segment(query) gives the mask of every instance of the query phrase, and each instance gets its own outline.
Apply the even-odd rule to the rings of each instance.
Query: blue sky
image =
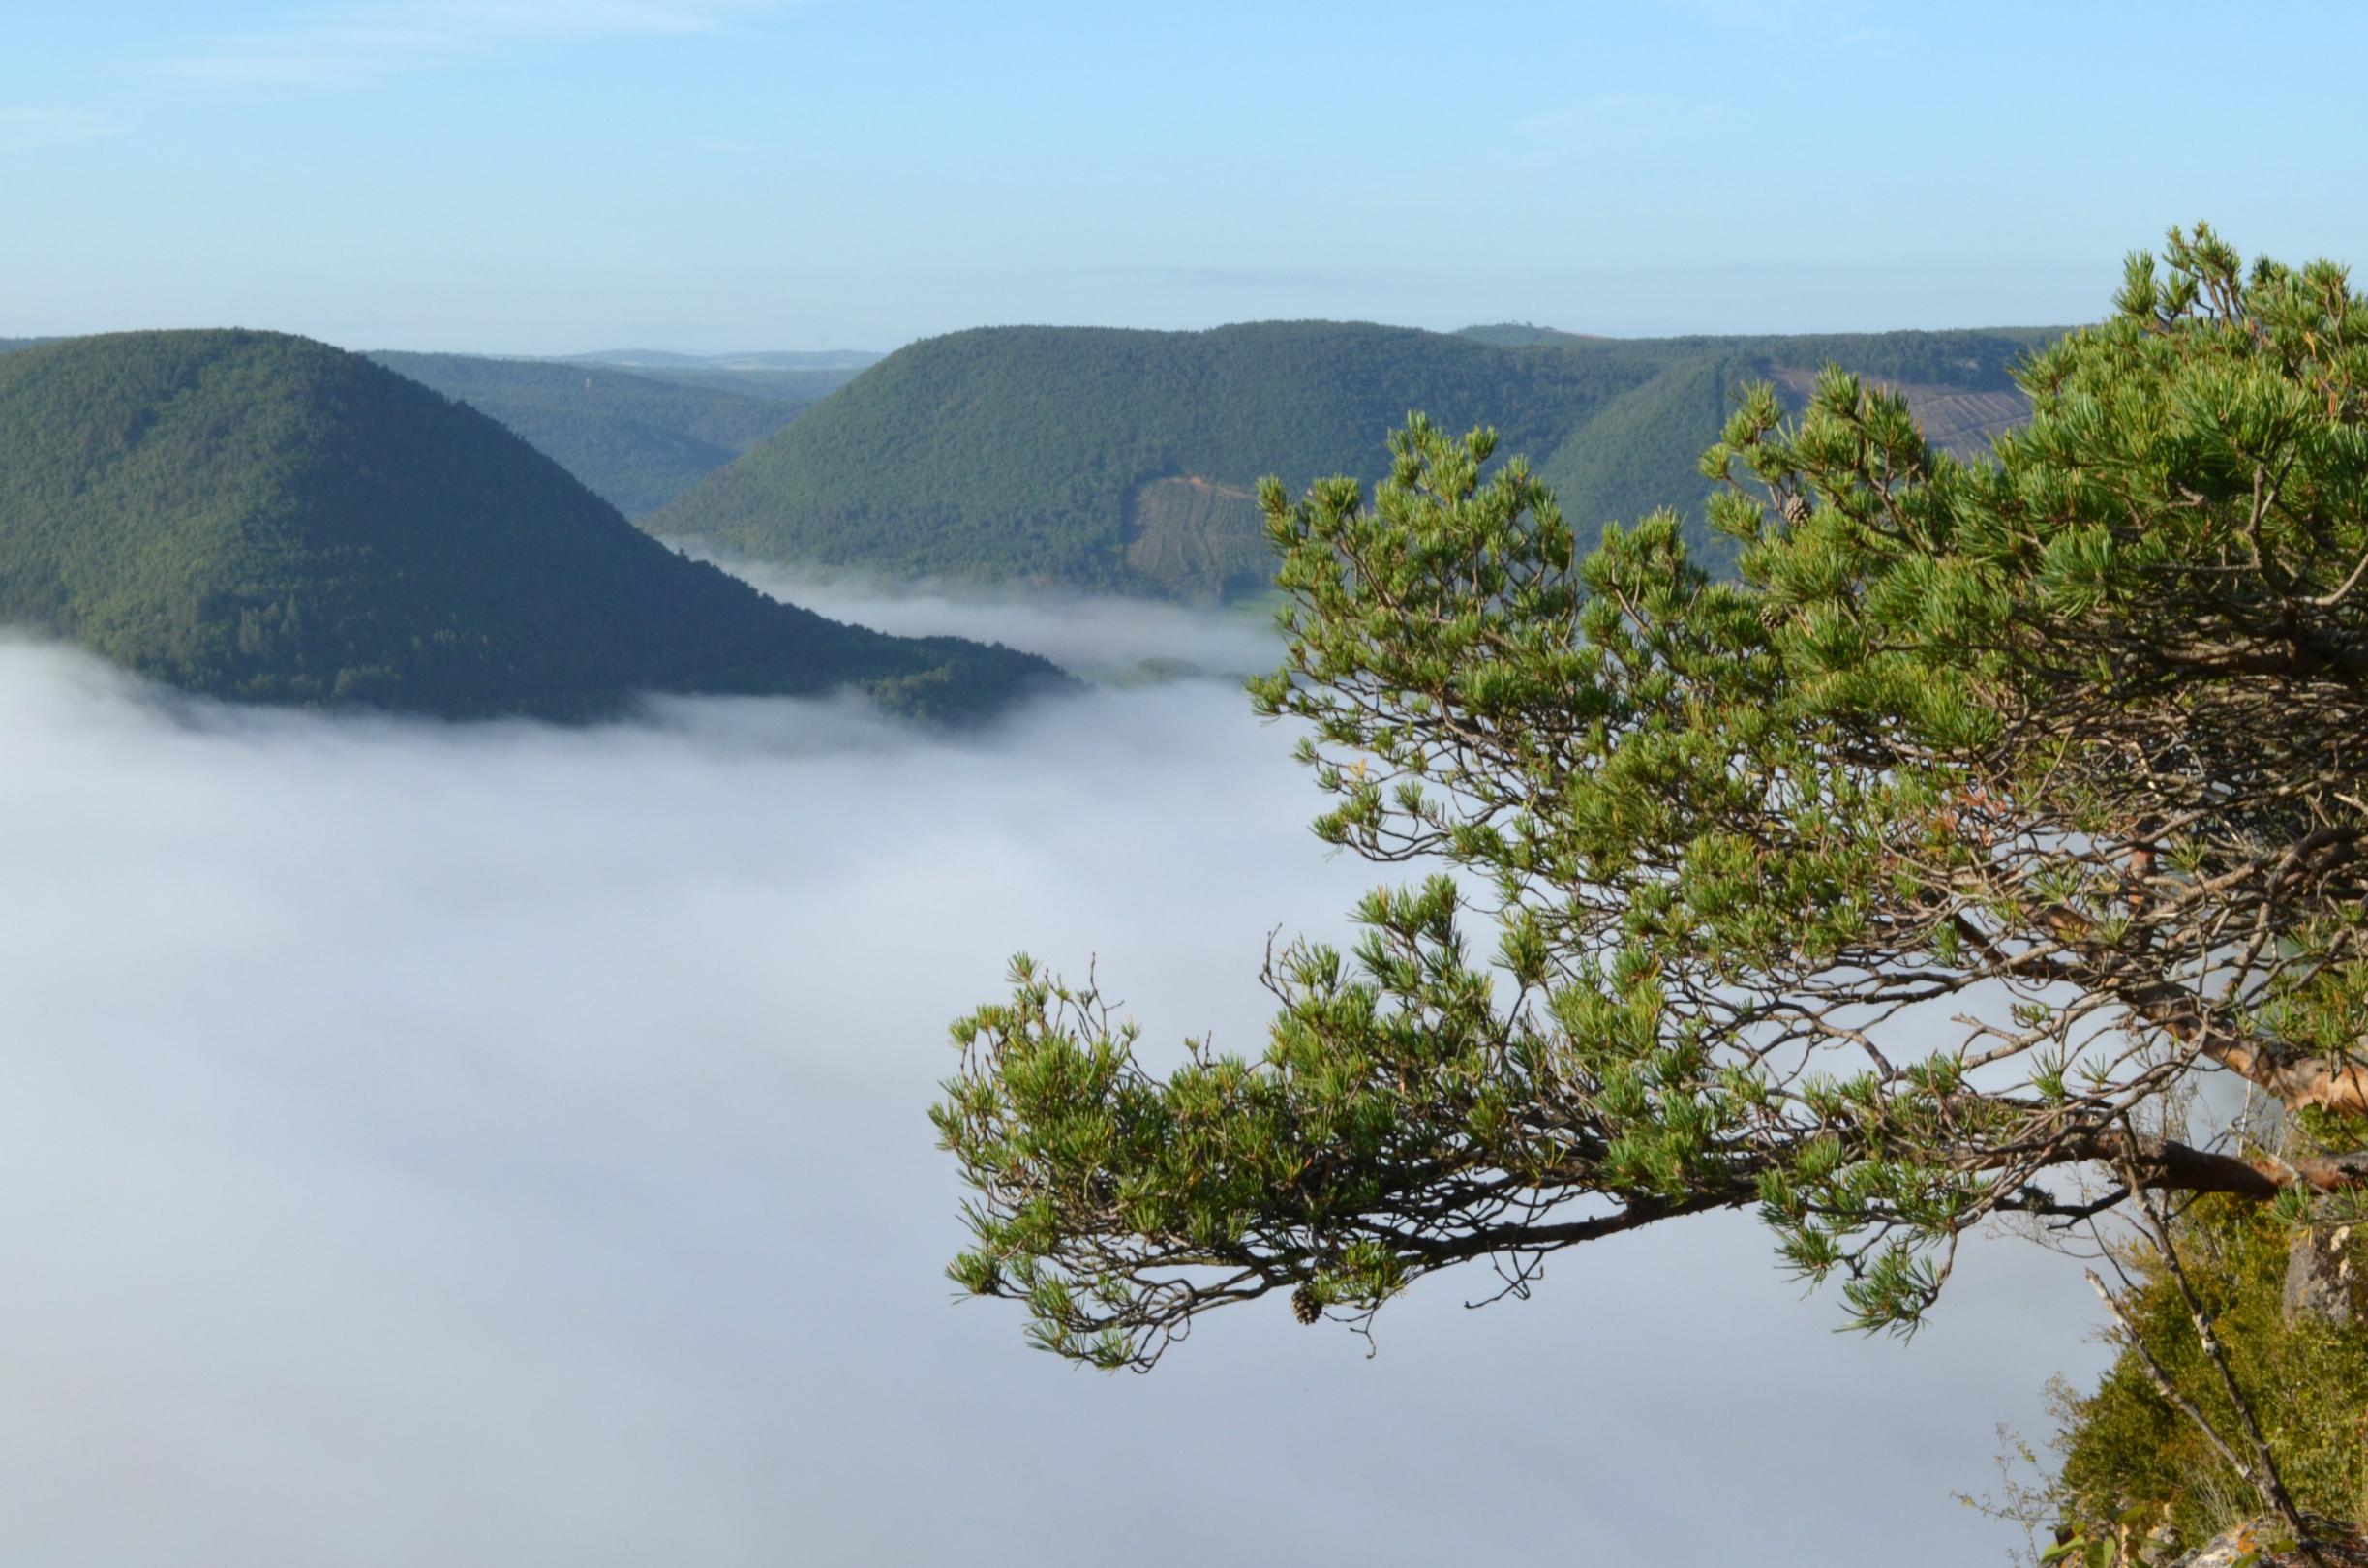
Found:
[[[13,223],[0,256],[0,335],[234,322],[307,332],[350,346],[552,352],[638,345],[702,349],[881,347],[975,323],[1047,321],[1184,327],[1276,316],[1354,317],[1442,328],[1507,317],[1617,334],[1933,326],[2085,318],[2101,309],[2126,250],[2206,216],[2248,250],[2368,258],[2368,107],[2330,69],[2368,52],[2368,8],[2145,4],[1931,6],[1735,0],[1623,4],[1070,4],[719,0],[137,0],[72,6],[7,0],[8,69],[0,85],[0,197]]]

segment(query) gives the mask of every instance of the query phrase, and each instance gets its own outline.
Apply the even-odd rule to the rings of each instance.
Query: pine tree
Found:
[[[955,1026],[962,1063],[934,1117],[971,1188],[972,1246],[950,1270],[968,1290],[1024,1301],[1040,1345],[1107,1367],[1149,1367],[1201,1312],[1280,1292],[1302,1316],[1360,1317],[1435,1269],[1492,1262],[1520,1289],[1557,1251],[1715,1209],[1756,1208],[1789,1269],[1838,1288],[1856,1325],[1909,1331],[1939,1296],[1964,1232],[2000,1214],[2079,1219],[2158,1192],[2301,1206],[2362,1184],[2368,1157],[2187,1141],[2174,1109],[2202,1073],[2231,1072],[2281,1104],[2348,1126],[2368,1115],[2368,314],[2334,264],[2252,266],[2204,226],[2131,262],[2112,318],[2044,348],[2019,372],[2035,417],[1978,463],[1932,449],[1896,395],[1830,371],[1798,419],[1755,386],[1703,461],[1741,580],[1715,580],[1691,558],[1673,514],[1652,516],[1583,554],[1546,489],[1484,429],[1458,439],[1417,417],[1392,440],[1393,471],[1369,499],[1350,479],[1261,498],[1282,560],[1287,663],[1252,688],[1258,711],[1302,725],[1327,843],[1430,874],[1365,899],[1353,951],[1297,944],[1270,966],[1280,1009],[1261,1060],[1191,1049],[1173,1072],[1151,1072],[1099,993],[1017,960],[1011,994]]]

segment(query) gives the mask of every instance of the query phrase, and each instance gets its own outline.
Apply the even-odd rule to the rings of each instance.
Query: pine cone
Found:
[[[1298,1322],[1304,1325],[1314,1325],[1321,1318],[1322,1306],[1312,1285],[1303,1282],[1294,1291],[1290,1299],[1293,1315]]]

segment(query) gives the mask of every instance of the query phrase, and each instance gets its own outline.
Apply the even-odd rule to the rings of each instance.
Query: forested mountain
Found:
[[[829,387],[799,400],[760,395],[720,386],[696,386],[604,365],[388,351],[369,355],[379,363],[496,418],[628,516],[653,511],[787,423]]]
[[[1936,439],[1972,442],[2023,408],[2006,370],[2042,333],[1958,332],[1789,338],[1600,339],[1519,325],[1444,334],[1363,324],[1274,321],[1189,333],[1085,328],[990,328],[929,339],[898,351],[644,522],[660,535],[696,537],[763,558],[975,580],[1008,580],[1199,599],[1262,586],[1271,567],[1252,487],[1268,472],[1296,487],[1332,472],[1378,477],[1386,435],[1417,408],[1452,429],[1494,424],[1504,455],[1527,454],[1585,531],[1668,504],[1691,513],[1705,491],[1694,462],[1719,430],[1738,383],[1767,377],[1798,397],[1828,359],[1905,388]]]
[[[853,374],[886,356],[876,351],[846,349],[819,350],[758,350],[701,355],[662,349],[626,348],[561,356],[562,362],[605,364],[636,369],[710,369],[729,371],[794,371],[843,370]]]
[[[682,386],[725,393],[788,405],[795,410],[830,395],[859,374],[859,368],[832,367],[734,369],[708,365],[652,365],[632,368],[631,374]]]
[[[1496,421],[1517,446],[1546,447],[1588,412],[1651,374],[1648,369],[1565,355],[1512,352],[1444,335],[1368,325],[1284,321],[1183,333],[1090,328],[988,328],[930,339],[896,352],[646,523],[661,534],[695,535],[761,557],[956,577],[1030,579],[1074,586],[1203,594],[1265,578],[1269,564],[1249,486],[1268,471],[1298,483],[1322,472],[1370,469],[1383,434],[1419,407],[1449,422]]]
[[[2028,404],[2010,373],[2028,350],[2055,335],[2053,330],[1999,330],[1644,340],[1592,340],[1565,334],[1547,334],[1526,352],[1644,359],[1659,366],[1650,377],[1595,411],[1549,449],[1529,449],[1539,476],[1553,488],[1566,517],[1593,532],[1609,520],[1630,521],[1667,505],[1695,521],[1708,487],[1695,468],[1702,450],[1717,437],[1742,384],[1767,379],[1792,407],[1804,407],[1821,367],[1833,363],[1903,392],[1930,441],[1967,457],[1986,450],[1990,437],[2027,417]],[[1729,542],[1695,531],[1696,543],[1715,564],[1730,560]]]
[[[1042,660],[950,639],[893,639],[780,604],[655,542],[501,424],[364,358],[301,338],[246,331],[176,331],[72,339],[0,355],[0,619],[67,638],[156,679],[225,699],[308,705],[354,704],[460,716],[524,712],[572,718],[612,710],[636,692],[810,693],[857,683],[908,709],[951,716],[985,709],[1026,683],[1055,678]]]
[[[884,356],[875,352],[857,350],[792,351],[759,351],[701,356],[663,350],[622,349],[569,356],[560,363],[604,365],[677,384],[804,406],[828,395]]]

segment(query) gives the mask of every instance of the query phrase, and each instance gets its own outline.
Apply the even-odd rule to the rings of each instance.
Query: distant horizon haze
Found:
[[[1038,327],[1076,327],[1156,332],[1205,332],[1282,321],[1313,321],[1374,325],[1452,335],[1475,327],[1515,324],[1606,341],[1646,341],[1677,338],[1880,333],[1898,331],[1999,330],[2077,326],[2099,318],[2094,289],[2085,308],[2008,317],[1855,324],[1844,318],[1807,318],[1806,324],[1764,325],[1738,315],[1717,324],[1661,330],[1611,331],[1535,316],[1473,315],[1443,325],[1361,316],[1314,313],[1231,317],[1198,324],[1155,325],[1111,319],[1020,319],[969,322],[937,328],[893,342],[811,347],[718,335],[712,345],[637,341],[629,347],[586,348],[563,343],[542,347],[489,347],[433,338],[415,344],[326,332],[258,320],[118,323],[73,331],[38,331],[0,317],[0,342],[99,335],[120,332],[230,329],[291,333],[353,351],[440,354],[544,363],[582,363],[630,371],[670,363],[722,370],[766,368],[743,362],[772,359],[864,368],[918,342],[971,330]]]
[[[685,325],[676,339],[636,338],[626,347],[598,347],[620,337],[592,326],[577,338],[553,338],[535,345],[471,343],[436,331],[409,335],[391,326],[379,330],[252,319],[102,322],[67,329],[0,317],[0,340],[98,335],[114,332],[227,328],[292,333],[351,350],[457,354],[497,359],[596,363],[631,371],[662,357],[721,369],[748,368],[724,362],[773,358],[872,363],[917,342],[968,330],[1020,327],[1092,327],[1163,332],[1202,332],[1273,321],[1303,320],[1371,324],[1450,334],[1477,326],[1516,323],[1586,337],[1616,340],[2071,326],[2097,319],[2096,302],[2115,285],[2118,260],[2108,277],[2093,268],[2055,268],[2086,285],[2031,289],[2023,297],[2028,308],[1980,317],[1901,319],[1913,301],[1912,280],[1899,279],[1890,290],[1874,288],[1861,298],[1899,299],[1901,313],[1845,309],[1786,313],[1776,306],[1778,268],[1736,297],[1773,302],[1770,316],[1754,316],[1747,304],[1727,305],[1690,325],[1676,316],[1648,316],[1635,330],[1616,330],[1598,321],[1578,322],[1541,313],[1472,311],[1420,321],[1354,312],[1291,311],[1218,316],[1203,320],[1149,321],[1085,317],[951,321],[889,341],[791,343],[719,327]],[[2039,308],[2060,297],[2065,305],[2051,312]]]

